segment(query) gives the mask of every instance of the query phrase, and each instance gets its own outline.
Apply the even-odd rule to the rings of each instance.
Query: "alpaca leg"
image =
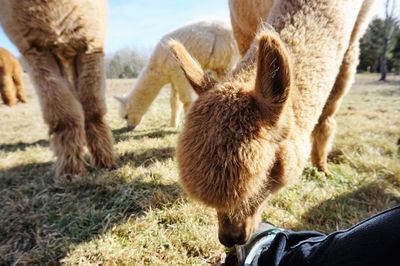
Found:
[[[243,31],[236,21],[231,17],[231,22],[234,36],[236,40],[240,54],[243,56],[245,55],[247,51],[250,47],[255,37],[254,32],[253,35],[252,35]]]
[[[97,52],[93,53],[83,53],[78,55],[76,61],[77,81],[78,95],[84,111],[86,136],[88,147],[92,157],[93,164],[100,167],[111,168],[115,167],[116,163],[116,156],[113,149],[113,139],[111,131],[107,125],[104,118],[106,113],[105,90],[104,60],[104,56],[102,52]]]
[[[193,95],[192,90],[193,90],[189,85],[186,90],[187,92],[185,96],[185,94],[181,96],[180,95],[180,100],[183,104],[183,108],[185,113],[185,116],[189,111],[191,106],[194,99],[193,100]]]
[[[55,167],[56,177],[68,180],[80,174],[84,171],[83,149],[85,143],[83,109],[73,93],[71,86],[66,77],[62,77],[63,67],[58,62],[55,56],[49,51],[43,49],[39,51],[33,48],[23,53],[27,63],[31,66],[32,72],[32,76],[36,84],[36,88],[39,98],[45,122],[48,124],[49,128],[50,141],[54,152],[57,157]]]
[[[23,72],[20,66],[16,66],[14,70],[13,80],[16,90],[16,96],[19,101],[25,103],[27,102],[27,99],[24,86],[23,79]]]
[[[321,116],[320,121],[314,129],[312,134],[313,138],[313,143],[311,155],[312,164],[320,171],[324,172],[327,176],[331,174],[327,166],[327,158],[332,145],[336,128],[336,123],[334,113],[327,116]]]
[[[12,77],[8,75],[4,75],[4,76],[0,78],[0,89],[1,97],[4,103],[5,104],[9,106],[13,106],[16,102],[15,92],[15,88],[12,79]]]
[[[189,111],[191,105],[194,99],[194,91],[190,84],[184,75],[177,75],[173,77],[172,78],[172,83],[178,94],[180,103],[182,103],[185,114]]]
[[[223,81],[227,75],[228,74],[226,69],[219,68],[221,69],[214,69],[213,71],[215,74],[216,79],[220,81]]]
[[[178,127],[180,115],[182,108],[182,104],[179,100],[179,96],[177,90],[176,90],[174,85],[172,83],[171,90],[170,104],[171,106],[171,117],[170,126],[174,128]]]
[[[353,82],[358,62],[358,55],[359,53],[358,42],[352,42],[345,55],[338,75],[336,81],[317,124],[312,133],[313,141],[313,145],[311,155],[312,164],[317,167],[319,170],[325,172],[328,176],[330,173],[327,167],[327,157],[332,145],[336,128],[335,114],[336,114],[341,104],[344,97],[350,89]]]
[[[187,114],[191,106],[192,102],[190,101],[185,101],[183,104],[183,106],[185,114]]]

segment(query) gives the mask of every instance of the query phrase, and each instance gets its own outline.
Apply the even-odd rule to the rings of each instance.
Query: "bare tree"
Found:
[[[147,60],[147,54],[143,51],[139,51],[139,49],[133,48],[123,48],[113,53],[108,55],[105,60],[106,70],[106,74],[107,78],[133,78],[137,77],[139,73],[145,64]]]
[[[381,76],[380,81],[386,81],[386,76],[388,71],[387,68],[387,60],[388,46],[391,39],[393,38],[395,29],[397,28],[399,21],[397,15],[397,10],[396,1],[398,0],[386,0],[385,3],[385,8],[384,31],[384,36],[380,58],[380,68]]]

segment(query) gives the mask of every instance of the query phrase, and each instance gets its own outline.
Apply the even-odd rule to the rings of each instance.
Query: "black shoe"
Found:
[[[224,261],[221,265],[228,266],[256,266],[257,264],[258,258],[262,252],[268,249],[272,241],[275,237],[277,233],[284,231],[283,229],[277,227],[270,223],[266,222],[261,222],[258,227],[248,242],[244,245],[236,246],[236,251],[228,252]]]

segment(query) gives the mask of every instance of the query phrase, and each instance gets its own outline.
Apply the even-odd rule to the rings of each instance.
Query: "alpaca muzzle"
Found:
[[[218,213],[219,228],[218,229],[218,235],[220,243],[227,247],[232,247],[236,245],[241,245],[247,242],[252,234],[254,230],[255,220],[254,222],[253,217],[248,217],[243,220],[237,220],[232,218],[225,214]]]
[[[241,245],[246,243],[248,238],[245,233],[246,232],[240,232],[239,234],[229,233],[229,232],[225,234],[219,234],[219,239],[220,243],[229,248],[234,246],[237,245]]]

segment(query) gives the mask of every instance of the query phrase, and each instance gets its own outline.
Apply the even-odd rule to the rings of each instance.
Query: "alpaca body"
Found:
[[[30,0],[22,1],[0,0],[0,21],[5,31],[9,37],[18,48],[27,63],[37,91],[42,109],[44,120],[48,124],[51,143],[57,159],[55,164],[56,176],[70,178],[80,174],[84,171],[83,148],[87,144],[95,165],[102,167],[113,167],[115,163],[111,133],[104,120],[106,109],[104,96],[105,90],[105,79],[103,67],[103,48],[105,39],[107,18],[106,11],[106,0],[78,0]]]
[[[169,50],[166,46],[166,42],[171,39],[179,40],[191,53],[201,65],[204,68],[210,70],[220,79],[224,77],[234,66],[238,58],[238,54],[233,35],[228,24],[220,21],[201,21],[184,26],[164,36],[154,50],[147,65],[142,71],[136,83],[127,96],[121,99],[121,105],[120,114],[122,118],[126,118],[130,126],[134,127],[139,124],[143,116],[160,91],[163,86],[169,83],[171,84],[171,127],[177,127],[179,116],[182,105],[186,113],[195,97],[193,90],[177,64],[171,55]]]
[[[312,145],[311,158],[312,164],[329,176],[330,172],[327,167],[327,160],[333,141],[336,128],[336,121],[335,116],[340,107],[344,97],[350,89],[354,81],[357,66],[359,62],[359,41],[367,26],[370,18],[370,13],[369,11],[374,3],[374,0],[366,0],[364,3],[359,13],[357,24],[356,24],[351,36],[350,43],[345,54],[338,74],[335,83],[327,101],[319,118],[318,123],[315,127],[312,133],[313,144]]]
[[[366,26],[368,14],[373,1],[367,0],[337,1],[317,0],[313,1],[297,0],[280,0],[273,3],[270,13],[264,20],[274,28],[274,31],[265,26],[261,28],[257,39],[227,81],[220,83],[214,81],[189,59],[190,57],[180,45],[172,44],[172,49],[187,77],[199,94],[199,98],[194,103],[187,117],[187,121],[178,141],[177,157],[182,185],[189,195],[216,209],[218,214],[220,242],[229,246],[247,241],[257,223],[260,206],[267,196],[297,179],[301,174],[311,150],[310,136],[320,116],[338,76],[346,52],[352,43],[358,40]]]
[[[357,65],[358,65],[359,47],[359,42],[360,36],[364,31],[368,23],[364,23],[360,20],[368,20],[369,16],[366,16],[367,10],[361,10],[361,16],[357,27],[362,27],[355,31],[351,38],[350,44],[342,63],[339,74],[337,75],[334,87],[332,90],[317,124],[314,129],[312,135],[313,142],[311,156],[312,164],[320,170],[329,175],[330,173],[327,167],[327,160],[328,154],[331,148],[336,128],[335,115],[340,107],[342,101],[353,83]],[[237,0],[230,0],[232,26],[235,37],[242,55],[246,53],[250,47],[256,34],[260,18],[264,18],[268,16],[273,4],[273,0],[266,1],[262,0],[243,1]],[[371,7],[372,0],[369,0],[370,3],[364,4],[363,9]]]
[[[21,102],[25,103],[27,99],[23,82],[23,73],[21,65],[17,58],[4,48],[0,48],[0,93],[4,104],[11,106],[15,104],[17,99]]]
[[[231,22],[234,35],[241,55],[244,55],[250,47],[251,44],[256,36],[259,27],[262,21],[269,13],[272,7],[273,0],[254,0],[250,1],[236,0],[229,0]]]

